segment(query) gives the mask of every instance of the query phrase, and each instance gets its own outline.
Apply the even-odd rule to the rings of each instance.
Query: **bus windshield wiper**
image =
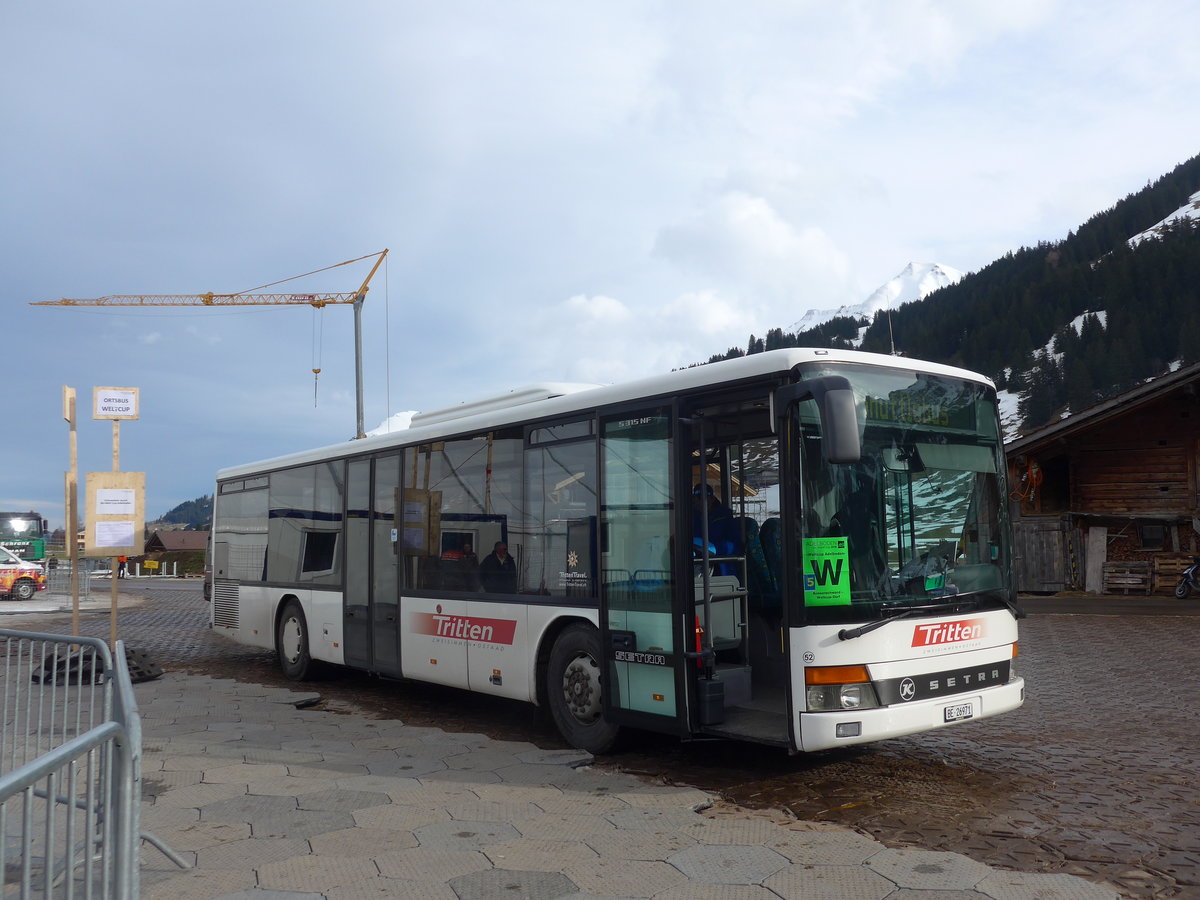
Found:
[[[943,605],[923,605],[910,607],[896,608],[882,611],[881,618],[861,626],[850,629],[843,629],[838,632],[838,638],[843,641],[854,639],[883,626],[894,620],[905,618],[918,614],[936,611],[945,612],[948,608]],[[998,600],[1016,619],[1027,618],[1027,612],[1016,603],[998,591],[987,591],[976,597],[960,595],[955,597],[960,609],[966,605],[960,601],[974,601],[976,607],[987,599]]]
[[[851,629],[843,629],[838,632],[838,638],[843,641],[850,640],[861,636],[885,625],[892,621],[922,613],[927,613],[934,610],[942,611],[946,607],[939,605],[925,605],[889,610],[885,610],[882,618],[864,625]]]

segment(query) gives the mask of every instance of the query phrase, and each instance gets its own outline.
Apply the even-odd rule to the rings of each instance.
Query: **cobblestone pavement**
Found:
[[[1034,873],[1069,873],[1116,887],[1127,897],[1200,897],[1200,755],[1194,747],[1200,736],[1200,617],[1038,614],[1024,621],[1019,664],[1030,691],[1025,707],[1005,717],[851,750],[790,758],[777,750],[741,744],[680,742],[649,734],[631,750],[602,760],[607,767],[718,792],[734,803],[805,821],[847,825],[892,847],[957,852],[992,866]],[[332,703],[351,703],[378,716],[532,743],[547,750],[564,747],[533,708],[428,685],[399,685],[353,675],[307,685]],[[207,607],[197,594],[149,590],[147,603],[121,611],[122,638],[170,670],[230,676],[264,684],[285,685],[269,654],[231,644],[208,633],[204,623]],[[29,622],[0,616],[3,626],[61,631],[64,617]],[[84,615],[84,632],[107,636],[108,616]]]

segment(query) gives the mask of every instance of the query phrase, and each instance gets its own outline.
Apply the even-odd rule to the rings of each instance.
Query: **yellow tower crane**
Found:
[[[354,311],[354,328],[356,375],[356,438],[365,438],[364,422],[361,312],[369,284],[388,253],[386,248],[381,251],[336,264],[262,287],[274,287],[280,284],[371,258],[378,257],[357,292],[291,293],[261,293],[247,292],[224,294],[217,293],[160,295],[115,295],[86,299],[73,299],[65,298],[53,301],[34,301],[29,305],[48,306],[100,307],[164,307],[270,305],[306,305],[319,309],[332,304],[352,304]]]

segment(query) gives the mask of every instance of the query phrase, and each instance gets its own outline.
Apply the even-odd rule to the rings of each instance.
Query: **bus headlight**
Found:
[[[840,666],[836,667],[809,667],[805,668],[806,692],[806,710],[811,711],[834,711],[872,708],[880,706],[875,690],[870,682],[865,666]]]

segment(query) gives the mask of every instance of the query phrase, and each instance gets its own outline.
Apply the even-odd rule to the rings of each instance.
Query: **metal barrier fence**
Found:
[[[3,897],[138,898],[138,857],[140,838],[149,839],[178,864],[186,865],[152,836],[140,832],[141,727],[122,642],[116,643],[116,666],[106,644],[98,639],[0,630],[0,712],[0,869],[3,873]]]
[[[51,567],[46,562],[47,588],[48,593],[70,594],[71,566],[69,560],[58,560],[55,566]],[[91,592],[91,578],[93,571],[99,568],[100,560],[88,559],[81,559],[77,561],[79,565],[79,591],[81,599],[89,599]],[[108,568],[108,563],[104,560],[104,568]]]

